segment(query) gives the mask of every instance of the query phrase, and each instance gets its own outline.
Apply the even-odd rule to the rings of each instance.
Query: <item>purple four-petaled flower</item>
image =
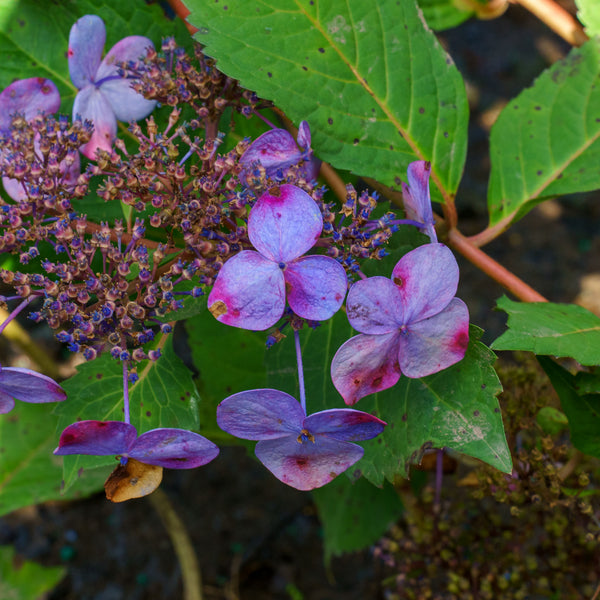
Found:
[[[100,17],[93,15],[86,15],[78,20],[72,27],[69,38],[68,57],[70,76],[75,86],[80,90],[75,99],[73,107],[73,115],[84,120],[89,119],[94,123],[94,132],[90,141],[80,149],[88,158],[94,158],[97,149],[110,151],[117,131],[117,120],[128,122],[138,120],[146,116],[154,109],[156,101],[148,100],[131,88],[131,79],[122,77],[119,73],[119,63],[137,61],[147,53],[147,49],[154,46],[150,39],[142,36],[129,36],[116,43],[102,61],[102,53],[105,45],[106,31],[104,23]]]
[[[331,367],[333,383],[348,405],[356,403],[361,397],[392,387],[403,373],[410,378],[424,377],[453,365],[464,357],[468,344],[469,313],[465,303],[455,297],[459,275],[458,266],[452,253],[444,244],[435,243],[419,247],[404,255],[394,268],[391,279],[377,276],[356,282],[350,289],[346,304],[348,319],[353,328],[362,333],[344,343],[334,356]]]
[[[58,112],[60,105],[60,95],[56,86],[52,81],[41,77],[14,81],[0,93],[0,132],[8,132],[13,118],[17,114],[22,115],[28,122],[38,115],[48,115]],[[64,161],[59,164],[59,174],[65,182],[75,184],[80,172],[80,160],[78,154],[74,154],[69,165]],[[20,201],[27,198],[27,191],[20,180],[3,177],[2,182],[7,193],[13,200]],[[35,150],[39,157],[40,163],[45,160],[39,146],[37,138],[34,142]]]
[[[217,408],[217,423],[225,431],[241,439],[258,440],[255,450],[257,458],[283,483],[300,490],[310,490],[325,485],[360,459],[364,452],[363,448],[351,442],[370,439],[380,434],[387,423],[367,413],[351,409],[330,409],[307,416],[298,401],[287,393],[272,389],[259,389],[240,392],[223,400]]]
[[[0,367],[0,414],[5,414],[12,410],[15,405],[14,399],[30,403],[42,403],[62,401],[66,399],[66,392],[53,380],[46,376],[26,368],[10,367]]]
[[[293,185],[284,184],[263,194],[250,211],[248,221],[248,237],[257,251],[245,250],[229,259],[221,269],[208,299],[209,310],[220,322],[249,330],[264,330],[275,324],[283,315],[286,299],[294,313],[303,318],[318,321],[329,319],[341,306],[347,290],[347,278],[344,268],[332,258],[320,255],[303,256],[319,239],[323,226],[322,214],[314,201],[306,192]]]
[[[186,469],[198,467],[208,463],[218,455],[219,449],[215,444],[198,434],[186,430],[171,428],[159,428],[148,431],[138,437],[136,428],[132,425],[119,421],[100,421],[88,420],[75,423],[65,428],[61,434],[58,447],[54,451],[54,455],[65,455],[80,454],[100,456],[116,455],[121,457],[121,462],[126,463],[127,459],[131,458],[143,463],[174,469]]]
[[[429,179],[431,171],[431,163],[424,161],[414,161],[407,168],[408,184],[402,182],[402,188],[405,212],[408,218],[423,224],[423,232],[428,235],[433,243],[437,243],[437,235],[435,229],[435,222],[433,217],[429,187]]]

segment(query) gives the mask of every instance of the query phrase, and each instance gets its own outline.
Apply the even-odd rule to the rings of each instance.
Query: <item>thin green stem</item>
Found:
[[[203,600],[201,573],[193,546],[184,524],[178,515],[165,492],[159,488],[148,497],[159,516],[171,540],[181,568],[184,592],[182,600]]]

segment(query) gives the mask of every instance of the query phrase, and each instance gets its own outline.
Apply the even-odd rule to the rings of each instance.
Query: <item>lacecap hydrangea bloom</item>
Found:
[[[86,15],[78,20],[70,31],[68,51],[68,61],[71,80],[79,90],[73,105],[73,114],[75,118],[88,119],[94,123],[94,132],[90,141],[81,148],[82,153],[89,158],[94,158],[98,149],[110,151],[117,132],[117,120],[128,122],[138,120],[147,116],[154,109],[156,102],[145,98],[130,87],[133,80],[121,75],[119,64],[136,62],[145,56],[149,47],[155,48],[150,38],[140,36],[128,36],[113,46],[102,60],[102,55],[106,38],[106,30],[103,20],[95,15]]]
[[[288,394],[275,389],[258,389],[245,391],[230,396],[221,402],[217,408],[217,423],[223,430],[239,438],[259,441],[255,448],[255,455],[272,474],[285,484],[300,490],[309,490],[324,486],[363,457],[364,449],[352,442],[374,438],[384,430],[385,422],[367,413],[351,409],[330,409],[306,416],[305,411],[297,400]]]
[[[66,394],[62,387],[49,377],[26,368],[10,367],[0,367],[0,414],[6,414],[15,407],[15,399],[29,403],[42,403],[62,401],[66,399]]]
[[[347,278],[344,268],[332,258],[320,255],[303,256],[318,240],[323,228],[323,218],[317,205],[307,193],[294,185],[284,184],[261,195],[249,213],[248,222],[248,237],[256,250],[245,250],[229,259],[221,269],[208,299],[208,306],[213,316],[225,324],[251,330],[263,330],[272,326],[282,317],[287,301],[295,314],[309,320],[319,321],[329,319],[342,305],[347,289]]]
[[[58,447],[54,451],[54,455],[66,455],[79,454],[101,456],[118,455],[123,465],[131,458],[143,463],[173,469],[189,469],[204,465],[213,460],[220,453],[217,446],[199,434],[185,430],[173,428],[161,428],[150,430],[138,436],[136,428],[131,424],[118,421],[101,421],[87,420],[77,422],[65,428],[61,434]]]
[[[354,329],[361,333],[342,344],[333,358],[331,372],[333,383],[349,406],[365,396],[389,388],[397,382],[402,374],[412,378],[419,378],[435,373],[456,363],[464,357],[468,344],[469,312],[464,302],[455,297],[459,275],[458,265],[451,251],[444,244],[434,243],[418,247],[402,257],[394,267],[391,278],[377,276],[356,282],[350,289],[346,304],[348,320]]]

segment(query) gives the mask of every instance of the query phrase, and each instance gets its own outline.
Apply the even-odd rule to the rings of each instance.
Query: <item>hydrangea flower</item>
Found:
[[[349,406],[365,396],[389,388],[397,382],[402,373],[411,378],[419,378],[435,373],[456,363],[464,357],[469,341],[468,331],[469,319],[468,309],[460,299],[454,297],[458,283],[458,266],[452,253],[444,244],[435,243],[418,247],[402,257],[393,270],[391,279],[378,276],[356,282],[350,289],[346,304],[348,319],[353,328],[362,333],[344,343],[334,356],[331,367],[333,383]]]
[[[10,412],[15,406],[15,399],[30,403],[42,403],[62,401],[66,399],[66,392],[53,380],[46,376],[26,368],[10,367],[0,367],[0,415]]]
[[[243,169],[239,176],[242,183],[246,183],[251,172],[254,164],[259,163],[264,167],[267,177],[273,178],[279,172],[283,173],[286,168],[304,161],[302,171],[307,180],[311,181],[317,177],[321,163],[313,154],[311,148],[311,138],[310,127],[306,121],[302,121],[299,127],[297,139],[297,145],[292,136],[287,130],[277,128],[266,132],[253,141],[241,157],[239,162]]]
[[[94,132],[90,141],[81,148],[82,153],[89,158],[94,158],[98,149],[110,151],[117,131],[117,120],[128,122],[135,121],[147,116],[154,109],[156,101],[146,99],[131,88],[131,79],[124,78],[119,73],[119,63],[135,61],[146,55],[148,47],[154,47],[151,39],[141,36],[129,36],[116,43],[101,61],[106,38],[106,29],[102,19],[94,15],[86,15],[78,20],[70,31],[68,51],[68,58],[70,77],[74,84],[79,90],[74,102],[73,115],[84,120],[89,119],[94,123]]]
[[[133,425],[119,421],[101,421],[88,420],[75,423],[65,428],[61,434],[58,447],[54,451],[54,455],[65,455],[80,454],[100,456],[119,455],[122,464],[126,464],[127,459],[131,458],[143,463],[173,469],[188,469],[204,465],[213,460],[219,453],[218,447],[201,435],[186,430],[171,428],[159,428],[148,431],[139,436],[136,429]]]
[[[11,125],[12,119],[16,114],[22,115],[28,122],[38,115],[48,115],[56,113],[60,106],[60,95],[56,86],[51,80],[39,77],[14,81],[0,93],[0,133],[8,133]],[[20,201],[26,199],[28,194],[19,180],[3,177],[2,182],[7,193],[13,200]],[[69,183],[75,183],[80,173],[80,158],[75,154],[71,165],[67,166],[64,161],[60,163],[59,174]],[[34,147],[41,160],[42,154],[36,141],[34,141]]]
[[[331,409],[312,414],[308,416],[296,399],[284,392],[272,389],[259,389],[244,391],[230,396],[221,402],[217,408],[217,424],[225,431],[239,438],[258,441],[255,451],[257,457],[269,471],[283,483],[300,490],[310,490],[325,485],[360,459],[364,452],[363,448],[351,442],[370,439],[382,432],[386,423],[370,414],[351,409]]]
[[[303,318],[317,321],[329,319],[341,306],[347,290],[347,278],[344,268],[332,258],[320,255],[303,256],[319,239],[323,226],[322,214],[314,201],[306,192],[293,185],[284,184],[263,194],[250,211],[248,221],[248,236],[256,251],[245,250],[229,259],[220,271],[208,299],[209,310],[217,319],[225,324],[252,330],[264,330],[275,324],[283,315],[286,299],[294,313]]]
[[[432,243],[437,243],[437,235],[435,229],[435,222],[433,217],[429,186],[429,179],[431,171],[431,163],[424,161],[414,161],[407,168],[408,184],[402,182],[402,188],[405,212],[407,217],[424,225],[423,232],[430,237]]]

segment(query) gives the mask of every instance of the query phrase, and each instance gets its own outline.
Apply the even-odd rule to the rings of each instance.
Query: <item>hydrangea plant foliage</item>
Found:
[[[509,313],[509,329],[493,347],[572,357],[590,368],[583,397],[597,399],[597,317],[580,309],[553,305],[479,249],[549,196],[600,189],[598,161],[600,42],[595,37],[553,66],[503,110],[491,133],[490,226],[468,239],[460,232],[455,203],[465,163],[469,115],[464,80],[412,0],[345,1],[279,0],[186,0],[193,40],[181,20],[169,21],[156,4],[76,1],[56,6],[47,24],[34,0],[0,6],[0,50],[7,63],[0,76],[0,170],[4,185],[0,201],[0,279],[3,284],[1,333],[19,314],[51,330],[60,344],[86,361],[61,385],[33,369],[2,365],[0,373],[0,512],[74,491],[98,489],[113,466],[106,490],[115,500],[114,484],[124,469],[151,465],[151,482],[135,496],[150,493],[161,481],[154,468],[195,468],[220,459],[218,445],[238,438],[254,441],[256,458],[282,483],[306,492],[331,485],[357,497],[352,510],[364,505],[386,520],[398,510],[388,492],[429,450],[450,450],[481,460],[510,475],[513,466],[497,398],[501,387],[494,369],[494,354],[480,341],[481,331],[469,321],[468,299],[456,297],[460,275],[455,253],[464,254],[522,302],[499,300],[499,308]],[[575,382],[546,361],[544,367],[565,398],[581,450],[590,451],[576,405]],[[203,396],[187,364],[172,349],[175,322],[184,320]],[[428,1],[422,6],[433,28],[462,21],[471,12],[445,6],[443,19]],[[22,423],[34,423],[38,451],[26,465],[20,458],[27,441]],[[316,492],[322,516],[328,517],[335,494]],[[568,107],[576,114],[567,124],[552,117]],[[34,495],[24,471],[39,483]],[[357,186],[357,175],[378,187]]]

